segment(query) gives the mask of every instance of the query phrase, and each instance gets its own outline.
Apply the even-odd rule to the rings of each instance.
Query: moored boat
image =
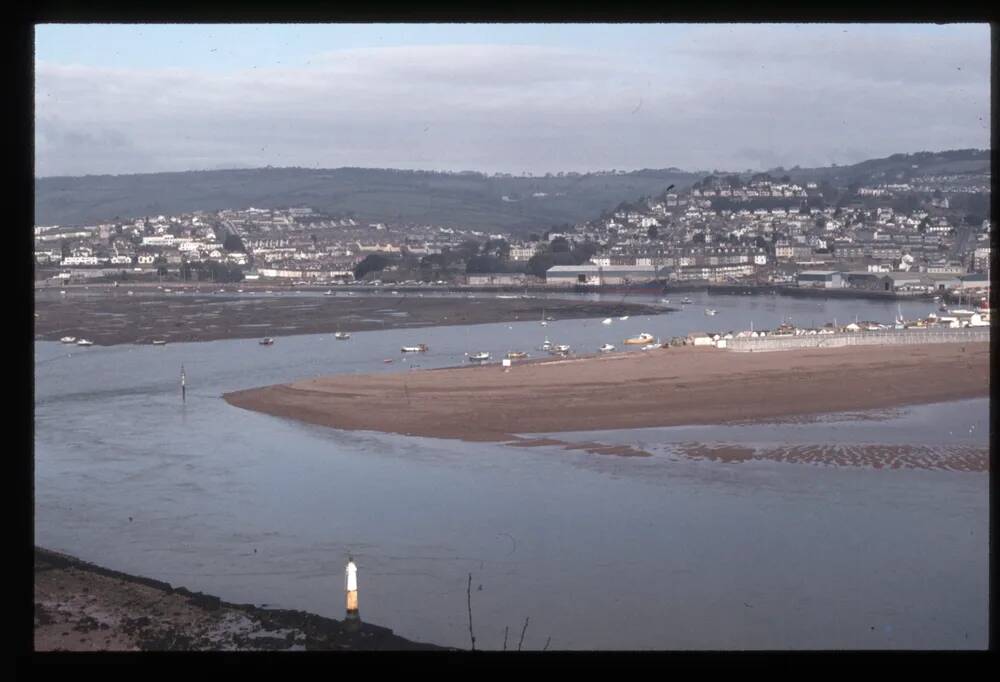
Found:
[[[161,339],[151,340],[152,345],[165,345],[168,341]]]
[[[617,318],[621,321],[625,321],[629,319],[629,316],[627,315]]]
[[[615,351],[616,347],[609,343],[605,343],[600,346],[599,351],[603,353]]]
[[[268,346],[273,345],[274,341],[274,339],[270,337],[265,337],[259,341],[259,345],[263,345]]]
[[[705,310],[705,315],[709,316],[713,316],[717,314],[717,309],[707,308]]]
[[[65,336],[60,339],[61,343],[68,344],[76,343],[77,340],[76,337],[70,336]]]
[[[688,298],[689,297],[684,297],[681,301],[682,304],[689,304],[693,303],[692,299]]]
[[[472,362],[481,362],[490,360],[491,356],[489,352],[484,351],[469,355],[469,360]]]
[[[552,350],[553,346],[553,344],[546,338],[543,343],[539,348],[539,350],[548,351]]]
[[[565,344],[559,344],[557,345],[553,345],[550,351],[549,350],[550,354],[555,355],[564,356],[569,354],[570,350],[570,346]]]
[[[92,341],[82,338],[76,342],[76,345],[81,346],[90,346],[94,345],[94,341],[93,343]]]
[[[414,346],[403,346],[400,351],[404,353],[411,352],[428,352],[428,345],[420,343]]]
[[[518,351],[508,351],[505,357],[509,359],[523,359],[529,357],[528,352]]]
[[[606,319],[602,320],[602,324],[607,325],[613,324],[611,323],[613,322],[612,318],[604,318]]]
[[[635,345],[644,345],[649,343],[653,341],[654,339],[653,335],[643,332],[636,337],[629,338],[624,340],[624,344]]]
[[[346,340],[350,339],[350,334],[346,332],[339,332],[339,331],[334,334],[334,338],[338,340]]]

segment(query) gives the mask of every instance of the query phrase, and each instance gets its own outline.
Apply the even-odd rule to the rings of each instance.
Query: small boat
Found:
[[[346,340],[350,339],[350,334],[346,332],[337,332],[334,334],[334,338],[338,340]]]
[[[706,308],[705,311],[705,315],[712,316],[716,315],[718,310],[710,308]]]
[[[80,338],[76,343],[76,345],[81,346],[93,346],[94,342],[91,341],[86,339]]]
[[[611,323],[613,322],[612,318],[607,318],[603,320],[602,319],[602,324],[607,325],[613,324]]]
[[[237,293],[242,293],[245,291],[241,288],[239,289],[237,289]]]
[[[490,360],[491,356],[490,352],[479,352],[474,354],[469,355],[469,360],[473,362],[477,362],[486,361]]]
[[[427,352],[429,347],[425,344],[419,344],[415,346],[405,346],[401,348],[401,352],[405,353],[410,352]]]
[[[687,297],[684,297],[681,301],[682,304],[690,304],[694,302],[689,298]]]
[[[134,295],[133,291],[129,290],[127,293],[128,296],[130,296]]]
[[[163,291],[166,293],[172,293],[172,289],[168,288],[164,288]]]
[[[609,343],[605,343],[600,346],[599,351],[603,353],[612,352],[617,348],[615,346]]]
[[[661,298],[660,301],[663,304],[669,304],[670,302],[670,300],[665,298]]]
[[[273,345],[274,341],[274,339],[270,337],[265,337],[259,341],[259,344],[262,345],[268,346]]]
[[[162,339],[155,339],[157,340],[152,340],[151,343],[153,345],[164,345],[168,342],[167,341]]]
[[[329,296],[333,295],[333,291],[332,290],[328,290],[323,294]]]
[[[384,363],[388,364],[393,363],[393,360],[391,359],[384,359],[383,362]]]
[[[67,344],[71,344],[76,342],[77,341],[76,337],[70,336],[65,336],[60,339],[61,343]]]
[[[553,344],[546,338],[543,343],[539,348],[539,349],[544,351],[548,351],[552,350],[553,346]]]
[[[559,354],[567,354],[570,350],[570,346],[566,344],[553,345],[552,351]]]
[[[643,346],[642,346],[641,350],[646,351],[661,348],[661,344],[657,343],[650,343]]]
[[[66,291],[64,290],[60,290],[59,294],[64,296],[66,295]]]
[[[622,316],[618,318],[621,321],[625,321],[629,319],[629,316],[625,315],[627,316]]]
[[[522,359],[530,357],[527,352],[519,351],[508,351],[505,357],[509,359]]]
[[[624,342],[625,344],[634,345],[644,345],[648,344],[654,340],[653,335],[643,332],[636,337],[625,339]]]

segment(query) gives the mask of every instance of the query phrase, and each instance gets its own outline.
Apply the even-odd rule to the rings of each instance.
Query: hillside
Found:
[[[559,177],[492,177],[474,173],[450,173],[350,168],[328,169],[270,168],[263,169],[206,171],[110,176],[58,177],[36,179],[35,224],[86,224],[122,218],[228,208],[306,206],[336,215],[352,214],[362,221],[414,222],[489,230],[529,231],[589,219],[627,199],[660,193],[671,183],[684,190],[702,175],[673,169],[636,171],[625,174],[599,173]]]
[[[883,158],[867,160],[853,165],[803,169],[773,169],[768,172],[776,176],[787,174],[795,182],[827,182],[835,186],[845,187],[855,183],[890,183],[906,181],[923,176],[946,174],[957,174],[990,171],[990,150],[965,149],[934,152],[919,152],[911,154],[897,154]]]

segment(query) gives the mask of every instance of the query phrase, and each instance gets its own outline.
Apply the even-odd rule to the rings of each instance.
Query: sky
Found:
[[[990,34],[988,24],[78,24],[42,24],[35,27],[35,173],[37,177],[263,167],[360,167],[521,173],[679,167],[688,170],[734,170],[843,165],[897,153],[990,147]]]

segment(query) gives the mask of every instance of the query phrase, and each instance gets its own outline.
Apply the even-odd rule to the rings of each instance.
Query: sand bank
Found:
[[[229,393],[223,397],[233,405],[277,416],[348,430],[372,430],[412,435],[484,441],[513,441],[521,434],[719,423],[881,408],[988,396],[989,389],[989,343],[795,350],[771,353],[730,353],[711,348],[688,347],[516,365],[507,374],[497,365],[379,375],[334,376]]]

